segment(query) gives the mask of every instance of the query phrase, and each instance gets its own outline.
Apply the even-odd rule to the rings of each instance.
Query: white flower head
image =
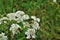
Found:
[[[5,35],[5,33],[1,33],[0,36],[0,37]]]
[[[18,24],[12,24],[10,28],[10,32],[11,30],[13,34],[16,34],[16,32],[18,29],[18,28],[22,29],[21,28]]]
[[[35,33],[37,32],[33,29],[28,29],[27,32],[24,33],[28,36],[26,37],[27,39],[34,38],[36,37]]]
[[[35,21],[40,22],[40,19],[34,16],[31,16],[31,18]]]
[[[31,16],[32,19],[35,20],[36,20],[36,17],[35,16]]]
[[[17,15],[16,13],[15,18],[14,20],[18,22],[18,23],[22,21],[23,21],[22,16],[21,17],[18,13]]]
[[[8,15],[7,13],[7,18],[8,16],[9,20],[13,20],[17,21],[18,24],[19,22],[23,21],[21,17],[21,15],[14,13],[9,13]]]
[[[16,14],[22,15],[26,14],[22,11],[17,11]]]
[[[37,30],[41,28],[40,27],[38,23],[37,22],[33,22],[35,23],[31,24],[33,29]]]
[[[22,22],[24,26],[24,28],[28,27],[29,29],[30,25],[28,22]]]
[[[23,14],[22,19],[25,20],[29,19],[29,15],[24,15]]]
[[[40,22],[40,19],[39,18],[35,19],[38,21],[36,22]]]
[[[7,14],[7,16],[9,19],[10,20],[14,20],[15,19],[15,15],[17,14],[14,13],[11,13]]]
[[[1,33],[0,36],[0,40],[8,40],[7,36],[5,36],[5,33]]]
[[[0,24],[4,23],[2,22],[7,23],[7,22],[5,21],[9,19],[6,17],[4,17],[0,19]]]

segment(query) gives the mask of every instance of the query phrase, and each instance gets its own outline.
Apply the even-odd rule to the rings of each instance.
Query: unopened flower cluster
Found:
[[[28,39],[32,38],[36,38],[36,34],[37,30],[41,29],[40,28],[39,24],[40,20],[40,18],[38,18],[35,16],[30,16],[26,14],[22,11],[18,11],[14,13],[9,13],[5,16],[7,17],[0,18],[0,25],[4,23],[7,23],[6,20],[12,21],[13,20],[17,22],[18,23],[13,23],[11,25],[9,30],[11,31],[13,35],[17,34],[17,32],[21,32],[17,30],[25,30],[23,28],[26,28],[27,29],[25,33],[23,34],[27,35],[26,38]],[[9,37],[5,36],[5,33],[1,33],[0,35],[0,39],[3,40],[7,40],[8,38]],[[19,24],[17,24],[19,23],[22,22],[23,26],[22,28]]]

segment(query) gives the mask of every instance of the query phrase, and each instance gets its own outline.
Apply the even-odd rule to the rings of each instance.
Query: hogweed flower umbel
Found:
[[[18,31],[20,33],[20,30],[23,30],[25,32],[24,34],[28,36],[26,38],[29,39],[31,38],[34,39],[36,37],[36,32],[37,32],[37,30],[39,30],[40,29],[39,22],[40,22],[40,18],[38,18],[36,16],[30,16],[24,13],[23,11],[18,11],[14,13],[10,13],[6,15],[7,16],[0,19],[0,24],[2,24],[4,22],[4,23],[8,23],[6,22],[7,19],[9,21],[11,22],[13,20],[13,21],[16,21],[16,23],[13,23],[11,24],[10,29],[9,29],[12,35],[11,36],[13,35],[14,38],[15,34],[17,34]],[[0,34],[0,39],[3,40],[4,38],[6,38],[5,40],[7,40],[7,36],[4,36],[4,33]],[[22,24],[20,24],[21,22]],[[26,31],[24,29],[26,29]],[[19,25],[18,25],[19,24]],[[23,26],[22,26],[23,25]],[[2,36],[1,36],[2,35]]]

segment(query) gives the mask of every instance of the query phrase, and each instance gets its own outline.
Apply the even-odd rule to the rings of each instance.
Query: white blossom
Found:
[[[0,40],[8,40],[7,36],[5,36],[5,33],[1,33],[0,36]]]
[[[17,11],[16,14],[22,15],[26,14],[22,11]]]
[[[33,29],[28,29],[26,33],[25,31],[25,35],[27,35],[26,39],[27,37],[27,39],[34,38],[37,36],[35,35],[36,31]]]
[[[16,13],[15,18],[14,20],[18,22],[16,23],[18,23],[23,21],[22,16],[21,17],[18,13],[17,15]]]
[[[38,21],[36,22],[40,22],[40,19],[39,18],[35,19]]]
[[[0,21],[7,20],[9,19],[6,17],[2,17],[4,18],[0,18]]]
[[[25,20],[29,19],[29,16],[28,15],[24,15],[23,14],[22,19]]]
[[[9,19],[6,17],[2,17],[4,18],[0,18],[0,26],[4,21],[4,23],[8,23],[5,21]]]
[[[9,20],[13,20],[17,21],[18,24],[20,22],[23,21],[21,17],[22,16],[16,13],[9,13],[8,15],[7,13],[7,18],[8,16]]]
[[[5,23],[7,23],[7,21],[2,21]]]
[[[13,13],[9,13],[8,15],[7,13],[7,17],[10,19],[8,20],[15,20],[15,15],[17,14]]]
[[[23,28],[28,27],[29,29],[30,25],[28,22],[22,22],[24,26],[25,27]]]
[[[40,19],[34,16],[31,16],[31,18],[35,21],[40,22]]]
[[[18,28],[22,29],[21,28],[18,24],[12,24],[10,28],[10,32],[11,30],[13,34],[16,34],[16,32],[18,29]]]
[[[35,16],[31,16],[32,19],[35,20],[36,20],[36,17]]]
[[[31,24],[33,29],[37,30],[41,28],[40,27],[38,23],[37,22],[33,22],[35,23]]]

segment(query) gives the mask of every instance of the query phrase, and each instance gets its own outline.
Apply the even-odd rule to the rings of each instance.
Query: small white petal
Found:
[[[32,19],[35,20],[36,20],[36,17],[35,16],[31,16]]]
[[[29,34],[26,38],[29,39],[31,38]]]
[[[32,38],[35,38],[36,36],[37,35],[32,35]]]
[[[31,16],[31,18],[35,21],[40,22],[40,19],[35,17],[36,16]]]
[[[7,21],[4,21],[4,23],[7,23]]]
[[[40,22],[40,20],[41,19],[37,18],[37,22]]]

